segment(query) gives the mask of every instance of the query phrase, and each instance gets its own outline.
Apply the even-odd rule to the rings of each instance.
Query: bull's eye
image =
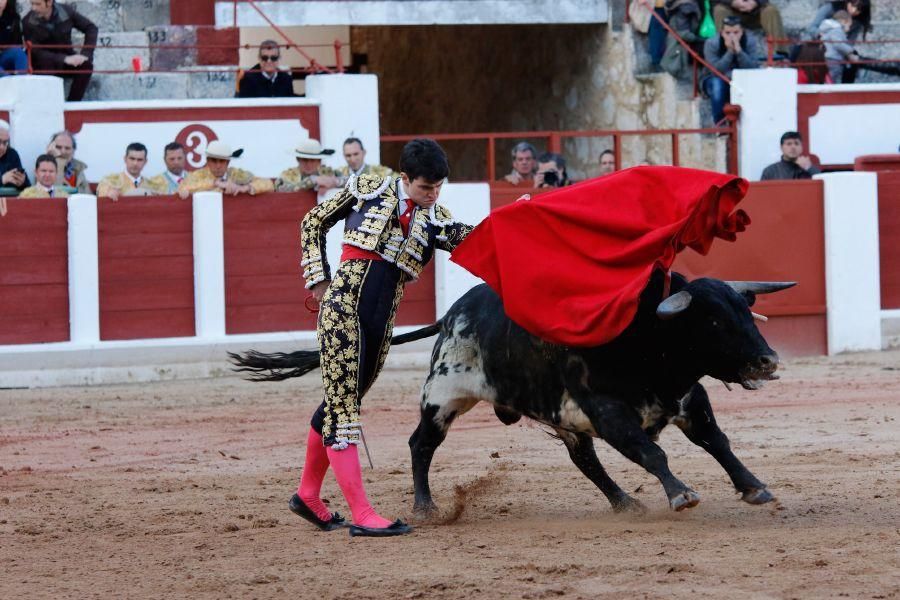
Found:
[[[718,328],[719,326],[719,322],[715,319],[711,319],[710,322],[712,327],[714,328]]]

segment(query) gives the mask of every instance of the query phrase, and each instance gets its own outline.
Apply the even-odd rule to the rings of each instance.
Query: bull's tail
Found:
[[[302,376],[320,366],[320,352],[316,350],[302,350],[289,353],[278,353],[266,354],[251,350],[243,354],[228,353],[230,360],[235,366],[234,371],[250,373],[246,378],[252,381],[279,381],[290,378]]]
[[[250,373],[246,378],[251,381],[279,381],[295,377],[300,377],[320,366],[320,352],[316,350],[302,350],[289,353],[276,353],[266,354],[251,350],[242,354],[228,353],[229,358],[235,366],[234,371]],[[391,345],[402,344],[430,337],[438,333],[440,329],[440,321],[412,332],[392,337]]]
[[[408,333],[394,336],[391,341],[391,345],[398,345],[430,337],[439,333],[441,326],[441,321],[437,321],[436,323]]]

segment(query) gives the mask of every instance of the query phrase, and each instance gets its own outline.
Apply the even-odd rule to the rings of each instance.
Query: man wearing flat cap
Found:
[[[216,140],[208,144],[205,153],[207,160],[206,166],[191,173],[179,184],[178,193],[180,197],[185,198],[196,192],[209,191],[220,191],[224,194],[236,195],[243,193],[252,195],[273,191],[274,187],[272,180],[265,178],[258,178],[248,171],[229,166],[230,161],[241,156],[243,149],[233,151],[229,145],[221,141]]]
[[[329,190],[340,186],[340,181],[332,167],[322,165],[322,158],[334,154],[334,149],[324,149],[318,140],[312,139],[301,140],[295,150],[295,155],[298,166],[287,169],[281,173],[275,184],[276,191],[283,192],[293,192],[303,190],[316,190],[320,197]]]

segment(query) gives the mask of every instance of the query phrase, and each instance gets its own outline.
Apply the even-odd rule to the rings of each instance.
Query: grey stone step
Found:
[[[180,67],[192,66],[197,64],[197,48],[184,48],[180,46],[195,46],[197,42],[197,33],[195,27],[176,26],[167,26],[154,26],[147,29],[149,41],[155,46],[151,51],[151,64],[157,69],[176,69]]]
[[[190,78],[186,73],[142,73],[136,74],[97,75],[92,78],[86,94],[85,100],[134,100],[157,99],[179,99],[188,98]]]
[[[231,98],[235,96],[238,66],[224,67],[207,67],[195,66],[190,68],[190,72],[186,73],[188,80],[187,98]]]
[[[97,71],[114,70],[131,70],[133,58],[139,58],[144,70],[151,68],[151,58],[148,46],[148,34],[144,32],[101,32],[98,38],[98,46],[94,55],[94,66]],[[139,46],[132,48],[119,48],[115,46]]]

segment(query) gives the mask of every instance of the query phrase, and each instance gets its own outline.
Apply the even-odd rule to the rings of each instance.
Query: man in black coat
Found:
[[[280,47],[275,41],[267,40],[260,45],[259,54],[259,62],[243,75],[239,83],[238,97],[245,98],[272,97],[294,97],[292,78],[290,74],[279,69]]]
[[[15,188],[20,192],[31,185],[27,175],[24,170],[19,156],[16,150],[10,146],[10,138],[9,125],[5,120],[0,120],[0,181],[0,187],[5,188]],[[0,195],[9,195],[8,192]]]
[[[97,26],[71,6],[58,4],[53,0],[31,0],[31,10],[23,20],[24,39],[36,45],[63,45],[68,47],[50,48],[35,47],[32,51],[32,62],[35,72],[53,71],[49,74],[72,78],[72,84],[68,98],[69,101],[80,101],[84,95],[91,77],[93,68],[92,59],[98,36]],[[72,46],[72,29],[76,29],[84,34],[84,43],[79,53]]]

